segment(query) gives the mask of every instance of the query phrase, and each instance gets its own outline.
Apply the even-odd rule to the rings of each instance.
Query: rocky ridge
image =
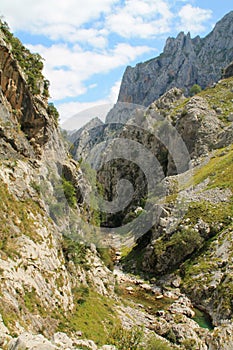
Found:
[[[83,349],[116,349],[122,337],[108,338],[114,324],[122,323],[129,335],[134,326],[145,325],[142,348],[148,349],[147,337],[151,335],[159,348],[187,349],[194,348],[205,350],[232,349],[232,308],[231,304],[232,252],[232,210],[231,206],[232,192],[231,176],[232,172],[232,78],[220,81],[216,86],[186,100],[181,90],[174,88],[146,109],[135,111],[126,127],[112,130],[123,138],[144,144],[160,161],[165,175],[162,180],[165,185],[166,193],[155,192],[164,200],[159,220],[145,236],[141,236],[121,261],[126,268],[150,276],[151,283],[146,283],[123,274],[116,276],[105,266],[95,245],[84,245],[85,236],[96,233],[86,231],[83,222],[92,219],[90,210],[86,208],[84,194],[92,189],[86,181],[80,164],[67,155],[56,120],[49,112],[47,100],[43,93],[30,91],[25,75],[14,56],[9,43],[4,43],[4,33],[1,32],[3,57],[2,73],[4,89],[1,93],[0,115],[1,129],[0,206],[1,228],[0,265],[1,269],[0,328],[0,346],[4,349]],[[128,207],[121,220],[126,213],[134,216],[143,211],[139,201],[146,193],[143,174],[131,168],[130,179],[136,174],[136,195],[132,207]],[[166,146],[171,150],[180,144],[178,138],[170,137],[168,125],[179,131],[186,143],[190,159],[172,159],[173,153],[165,150],[159,137],[166,141]],[[215,327],[214,331],[204,330],[192,318],[194,313],[193,304],[207,311],[211,316]],[[188,209],[182,218],[176,223],[176,199],[188,202]],[[112,175],[116,184],[119,177],[129,174],[128,165],[121,161],[117,164],[118,170]],[[169,307],[164,305],[154,313],[151,308],[159,299],[170,299]],[[108,183],[104,183],[104,175],[99,172],[99,179],[108,191]],[[151,198],[152,209],[157,210],[158,204]],[[108,199],[112,198],[115,189],[109,188]],[[102,138],[107,137],[111,147],[111,137],[108,131]],[[185,139],[185,129],[190,131],[190,137]],[[28,97],[28,105],[24,103],[24,96]],[[29,114],[24,109],[32,111],[32,121]],[[130,296],[137,298],[131,303]],[[102,345],[110,339],[109,345]],[[19,95],[21,103],[16,102]],[[146,305],[147,298],[152,301]],[[190,165],[196,166],[192,171]],[[106,169],[112,172],[112,167]],[[103,258],[106,251],[102,251]]]
[[[147,106],[170,89],[174,87],[183,89],[186,96],[189,94],[189,90],[194,84],[198,84],[203,88],[211,85],[221,78],[222,71],[232,60],[232,50],[233,44],[232,37],[233,29],[232,24],[233,12],[230,12],[219,21],[211,32],[204,38],[196,37],[192,39],[189,32],[187,35],[182,32],[175,38],[168,38],[165,45],[163,53],[159,56],[146,62],[137,64],[136,67],[127,67],[123,77],[119,95],[118,102],[125,102]]]

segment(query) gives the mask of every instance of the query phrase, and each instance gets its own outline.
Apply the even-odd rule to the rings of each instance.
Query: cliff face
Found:
[[[12,340],[12,345],[8,344],[13,337],[24,332],[41,333],[50,338],[59,330],[73,329],[71,325],[65,325],[72,322],[69,314],[75,314],[77,302],[82,296],[82,291],[90,285],[93,293],[104,295],[112,292],[114,279],[99,257],[95,248],[89,249],[78,240],[70,239],[70,217],[72,210],[68,202],[72,202],[80,214],[77,204],[79,196],[78,182],[83,178],[77,164],[68,157],[57,122],[56,115],[48,102],[44,92],[44,78],[39,71],[39,79],[33,75],[28,76],[16,58],[13,46],[16,39],[4,31],[0,30],[0,191],[1,195],[0,214],[0,268],[1,272],[0,299],[0,346],[6,349],[32,349],[35,345],[39,349],[46,348],[43,344],[47,342],[46,349],[64,349],[60,338],[52,344],[41,335],[31,343],[27,335],[23,341]],[[17,42],[21,49],[19,54],[33,55]],[[73,192],[73,197],[65,197],[66,188]],[[65,340],[73,350],[72,340],[66,336]],[[28,77],[36,85],[29,84]],[[80,224],[79,231],[84,234]]]
[[[221,70],[227,66],[233,59],[233,12],[231,12],[216,24],[212,32],[204,38],[196,37],[191,39],[189,32],[186,36],[182,31],[176,38],[168,38],[165,45],[163,53],[159,56],[146,62],[137,64],[136,67],[127,67],[123,77],[119,95],[118,102],[128,102],[147,106],[160,96],[173,87],[183,88],[187,96],[193,84],[198,84],[203,88],[212,84],[220,79],[221,75]]]
[[[68,155],[57,124],[56,113],[48,104],[44,87],[45,82],[39,68],[36,77],[24,68],[24,60],[31,54],[21,46],[19,52],[11,46],[12,37],[1,32],[0,60],[1,73],[0,110],[0,346],[6,350],[35,349],[102,349],[133,348],[127,341],[139,335],[133,326],[143,326],[145,336],[142,342],[144,348],[174,346],[184,350],[196,346],[203,350],[232,350],[232,152],[233,78],[229,78],[187,100],[180,89],[172,88],[147,108],[135,110],[127,116],[128,122],[124,127],[115,123],[107,125],[95,120],[73,136],[73,153],[77,159],[91,155],[92,163],[96,165],[100,191],[107,201],[107,211],[101,216],[100,207],[92,209],[85,201],[85,195],[95,194],[92,188],[93,173]],[[98,252],[94,244],[84,244],[85,240],[98,236],[98,225],[118,227],[142,215],[140,220],[128,227],[126,238],[127,245],[131,234],[135,237],[134,247],[126,246],[127,254],[121,261],[125,268],[151,278],[150,285],[116,270],[117,277],[106,267],[99,255],[112,268],[111,251],[103,249]],[[193,305],[186,295],[198,306],[209,313],[216,327],[212,332],[202,329],[193,319]],[[128,201],[133,192],[133,200],[120,213],[108,211],[117,196]],[[118,240],[117,227],[109,239]],[[157,219],[152,225],[147,210]],[[108,340],[118,346],[101,346]],[[114,324],[120,324],[129,329],[114,328]],[[90,176],[90,182],[86,180],[85,169]],[[100,141],[102,148],[94,150]],[[150,334],[153,344],[147,343]],[[83,338],[95,339],[99,346],[92,341]],[[127,185],[133,182],[133,190]]]

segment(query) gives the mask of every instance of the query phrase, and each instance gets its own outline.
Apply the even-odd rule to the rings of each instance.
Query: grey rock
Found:
[[[73,346],[73,342],[72,339],[70,339],[67,335],[67,334],[60,332],[53,334],[53,338],[52,340],[55,345],[63,349],[70,348],[74,347]]]
[[[82,339],[80,340],[75,340],[74,342],[75,346],[83,348],[81,347],[84,347],[91,350],[97,350],[98,348],[97,346],[93,341],[89,340]]]
[[[41,335],[35,335],[28,333],[22,333],[18,338],[14,339],[11,340],[8,346],[8,350],[22,350],[20,349],[29,350],[54,350],[59,349],[58,347],[54,345],[43,336]]]
[[[225,79],[233,76],[233,62],[231,62],[224,70],[223,72],[222,79]]]
[[[186,35],[182,32],[175,38],[168,38],[163,52],[157,57],[146,62],[137,64],[136,67],[127,67],[123,77],[119,95],[118,102],[127,102],[147,106],[160,96],[173,87],[176,87],[184,89],[186,96],[193,84],[198,84],[203,88],[212,84],[221,78],[221,70],[227,66],[233,59],[232,49],[233,45],[232,31],[233,29],[233,12],[231,11],[218,22],[210,34],[204,38],[196,37],[192,39],[189,33]]]

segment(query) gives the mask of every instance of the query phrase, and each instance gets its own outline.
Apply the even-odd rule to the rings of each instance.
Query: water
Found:
[[[214,328],[212,322],[210,318],[207,314],[200,310],[196,308],[194,309],[195,313],[195,316],[193,318],[194,321],[198,323],[200,327],[205,328],[211,330]]]

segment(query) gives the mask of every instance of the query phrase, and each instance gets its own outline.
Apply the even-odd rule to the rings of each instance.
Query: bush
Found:
[[[87,262],[86,257],[87,250],[85,245],[79,242],[75,241],[67,236],[63,236],[62,249],[64,256],[66,261],[73,261],[75,265],[84,264]]]
[[[162,340],[155,337],[152,337],[147,341],[145,349],[148,350],[172,350],[171,346],[169,344]]]
[[[139,345],[142,340],[143,336],[143,331],[141,327],[134,327],[130,329],[126,329],[119,325],[114,328],[109,336],[107,343],[108,341],[108,343],[116,346],[118,350],[136,350],[140,349],[140,345]]]
[[[191,96],[193,96],[198,93],[202,91],[202,89],[198,84],[194,84],[190,89],[189,94]]]
[[[114,258],[113,254],[114,254],[111,248],[101,248],[100,246],[97,250],[99,254],[101,259],[108,268],[112,271],[113,271],[114,267],[113,256]]]
[[[65,196],[68,203],[71,207],[75,207],[77,202],[76,195],[76,191],[73,185],[70,181],[67,181],[63,176],[62,181],[62,186],[64,193]]]
[[[49,103],[47,108],[47,112],[49,116],[53,117],[54,120],[57,124],[59,119],[59,114],[56,108],[53,103]]]

